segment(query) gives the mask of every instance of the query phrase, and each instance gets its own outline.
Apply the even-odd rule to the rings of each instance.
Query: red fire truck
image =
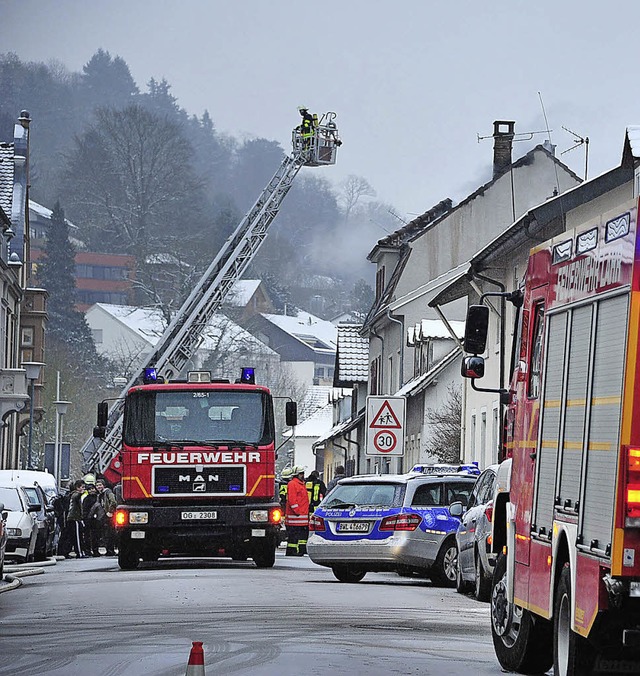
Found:
[[[637,204],[632,201],[532,249],[522,289],[503,295],[517,307],[512,377],[509,390],[500,392],[506,405],[504,424],[504,461],[499,468],[499,487],[494,506],[493,549],[498,554],[491,598],[492,633],[496,654],[503,668],[521,673],[542,673],[554,665],[555,676],[587,674],[597,670],[616,673],[640,673],[640,241],[637,224]],[[464,348],[473,355],[463,359],[462,372],[476,390],[475,379],[482,376],[489,314],[483,299],[469,308]]]
[[[275,437],[273,400],[268,388],[256,385],[253,369],[243,369],[242,377],[234,383],[217,380],[213,383],[208,372],[190,372],[185,381],[164,381],[149,367],[141,384],[131,387],[125,395],[122,440],[122,447],[118,454],[121,476],[122,495],[114,518],[119,537],[119,564],[122,569],[136,569],[140,560],[155,561],[161,556],[173,553],[231,557],[236,560],[252,558],[259,569],[274,566],[282,515],[275,485]],[[103,439],[108,418],[107,403],[99,404],[98,423],[94,435]],[[286,425],[296,425],[295,402],[287,402]]]

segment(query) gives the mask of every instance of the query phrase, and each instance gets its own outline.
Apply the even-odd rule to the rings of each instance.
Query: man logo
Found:
[[[204,483],[194,483],[192,487],[194,493],[195,492],[206,492],[206,484]]]

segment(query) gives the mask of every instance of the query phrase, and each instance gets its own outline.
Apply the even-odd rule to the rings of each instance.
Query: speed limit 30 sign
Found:
[[[376,456],[402,456],[404,452],[405,397],[391,397],[369,396],[367,400],[367,441],[366,454]]]

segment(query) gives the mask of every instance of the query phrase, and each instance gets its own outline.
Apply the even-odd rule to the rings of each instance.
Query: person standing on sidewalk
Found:
[[[104,516],[100,526],[101,531],[100,536],[105,547],[107,556],[115,556],[115,551],[116,533],[113,524],[113,516],[116,510],[117,504],[115,496],[112,490],[106,486],[104,479],[97,478],[96,482],[96,486],[98,493],[98,500],[104,511]]]
[[[67,526],[69,532],[71,548],[76,554],[77,559],[85,556],[83,549],[84,535],[84,528],[82,510],[82,497],[85,490],[85,485],[83,480],[78,480],[74,483],[69,502],[69,509],[67,515]]]
[[[305,468],[297,465],[294,469],[294,476],[289,482],[287,486],[285,521],[287,527],[288,537],[286,552],[286,556],[303,556],[306,552],[306,547],[308,536],[309,502],[309,498],[304,478]]]

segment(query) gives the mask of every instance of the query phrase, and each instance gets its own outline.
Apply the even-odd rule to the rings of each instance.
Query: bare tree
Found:
[[[460,463],[460,447],[462,416],[462,387],[451,383],[448,387],[447,395],[441,407],[437,409],[428,408],[426,414],[426,421],[430,424],[427,446],[428,453],[436,457],[442,462]]]
[[[376,192],[365,178],[351,174],[342,182],[341,186],[342,190],[340,200],[344,210],[345,221],[348,221],[352,212],[362,197],[376,197]]]

